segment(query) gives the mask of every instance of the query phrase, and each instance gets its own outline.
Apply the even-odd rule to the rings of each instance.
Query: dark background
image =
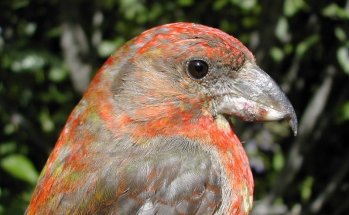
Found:
[[[286,93],[294,107],[300,122],[298,137],[293,137],[286,123],[235,123],[238,136],[243,142],[249,156],[255,179],[255,201],[254,214],[349,214],[349,17],[349,1],[303,0],[239,0],[185,0],[167,1],[125,0],[0,0],[0,214],[22,214],[27,205],[39,174],[69,114],[81,97],[91,78],[110,54],[125,42],[148,28],[169,22],[186,21],[199,23],[219,28],[241,40],[255,55],[259,65],[275,79]]]

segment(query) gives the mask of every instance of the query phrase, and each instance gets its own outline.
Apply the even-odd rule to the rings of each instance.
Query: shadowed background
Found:
[[[255,179],[255,206],[252,214],[329,214],[336,215],[349,214],[349,0],[330,1],[320,0],[280,0],[276,1],[238,0],[180,0],[163,2],[144,0],[33,0],[1,0],[0,5],[0,214],[22,214],[27,205],[39,174],[69,114],[77,103],[96,71],[114,50],[133,37],[145,30],[161,24],[180,21],[194,22],[218,28],[238,38],[254,53],[260,66],[275,79],[286,93],[294,107],[300,122],[298,136],[294,138],[286,123],[243,123],[234,119],[236,130],[248,154]]]

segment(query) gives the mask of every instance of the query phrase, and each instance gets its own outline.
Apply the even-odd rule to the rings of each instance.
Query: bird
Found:
[[[287,120],[295,135],[297,131],[297,118],[293,107],[284,93],[272,78],[257,65],[254,55],[236,38],[218,29],[195,23],[178,22],[166,24],[147,30],[123,45],[110,56],[98,71],[80,101],[70,115],[41,173],[25,214],[135,214],[140,215],[163,214],[231,214],[240,215],[249,214],[253,204],[254,182],[247,155],[233,128],[232,117],[251,122]]]

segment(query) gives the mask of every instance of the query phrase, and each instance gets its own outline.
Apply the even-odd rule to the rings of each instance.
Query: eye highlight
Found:
[[[188,62],[187,66],[187,70],[190,76],[194,79],[201,79],[205,77],[208,73],[208,65],[205,61],[201,60],[192,60]]]

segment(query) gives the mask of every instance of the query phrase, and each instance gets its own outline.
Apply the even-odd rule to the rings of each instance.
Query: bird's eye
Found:
[[[206,62],[202,60],[192,60],[188,62],[188,67],[187,65],[188,72],[191,77],[195,79],[201,79],[205,77],[208,73],[208,66]]]

